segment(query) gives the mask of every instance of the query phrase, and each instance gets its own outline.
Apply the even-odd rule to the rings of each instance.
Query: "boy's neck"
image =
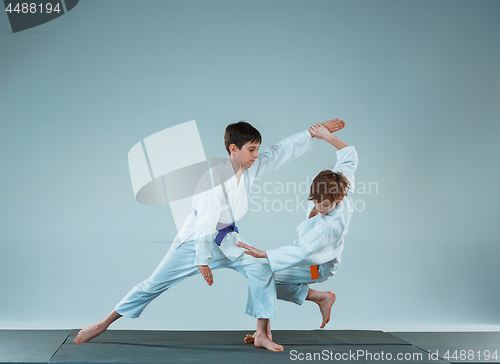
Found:
[[[241,166],[239,162],[234,159],[235,158],[230,157],[230,159],[233,169],[235,173],[236,181],[238,187],[239,185],[239,183],[244,169],[245,168]]]
[[[232,158],[232,156],[231,155],[230,160],[231,163],[236,176],[238,176],[237,177],[241,175],[244,169],[236,159]]]

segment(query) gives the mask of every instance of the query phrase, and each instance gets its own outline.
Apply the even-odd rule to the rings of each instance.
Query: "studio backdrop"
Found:
[[[498,208],[500,84],[500,2],[496,1],[229,1],[148,1],[94,0],[66,3],[64,15],[14,33],[8,13],[0,14],[0,171],[0,328],[82,328],[106,316],[130,289],[150,275],[166,253],[178,230],[173,206],[144,204],[137,201],[127,159],[134,146],[162,130],[195,120],[197,133],[184,133],[166,158],[180,159],[200,146],[207,159],[225,158],[224,129],[229,124],[246,119],[264,136],[260,151],[316,123],[340,117],[347,125],[336,135],[357,150],[360,159],[356,177],[355,210],[345,242],[341,266],[333,278],[312,288],[334,291],[337,297],[327,329],[431,330],[498,330],[500,326]],[[244,314],[248,281],[233,270],[215,270],[212,288],[198,275],[185,280],[153,301],[138,320],[124,319],[112,326],[116,329],[207,330],[254,329],[254,319]],[[311,151],[257,182],[247,213],[237,226],[250,244],[262,249],[276,248],[297,239],[296,227],[304,220],[309,183],[318,172],[336,165],[335,148],[318,139]],[[275,329],[317,329],[322,320],[316,305],[307,301],[302,307],[279,301]]]

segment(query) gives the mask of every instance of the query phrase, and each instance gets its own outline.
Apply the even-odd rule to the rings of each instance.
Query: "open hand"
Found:
[[[245,254],[251,255],[252,256],[256,258],[267,258],[267,254],[266,252],[255,248],[240,241],[235,245],[237,246],[246,249]]]
[[[342,129],[345,127],[345,122],[343,121],[338,118],[336,119],[327,121],[323,123],[323,127],[324,126],[328,129],[330,133],[333,133]]]
[[[211,286],[213,283],[213,276],[211,270],[208,265],[197,265],[197,267],[209,286]]]
[[[309,128],[309,131],[312,137],[316,137],[318,139],[324,139],[331,138],[331,134],[329,130],[322,124],[315,124]]]

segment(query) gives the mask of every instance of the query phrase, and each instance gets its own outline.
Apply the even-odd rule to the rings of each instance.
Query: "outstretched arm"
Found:
[[[351,186],[350,190],[354,192],[354,174],[358,164],[358,156],[354,146],[350,146],[332,134],[321,124],[315,124],[310,129],[310,133],[319,139],[322,139],[326,141],[337,149],[337,162],[332,172],[342,173],[349,181]]]
[[[321,228],[311,231],[298,239],[297,245],[291,246],[283,246],[279,248],[263,251],[238,241],[237,246],[246,249],[245,253],[257,258],[267,258],[269,262],[271,270],[275,272],[285,269],[297,266],[322,264],[333,259],[342,253],[343,246],[341,238],[343,229],[336,221],[331,224],[326,224]]]
[[[340,150],[348,146],[346,143],[339,139],[334,135],[330,131],[324,124],[314,124],[309,130],[312,136],[318,139],[322,139],[332,145],[338,150]],[[345,127],[345,122],[344,125]]]
[[[249,168],[249,172],[252,178],[259,178],[268,173],[273,171],[310,150],[313,146],[312,140],[316,137],[310,129],[308,131],[304,131],[291,136],[283,140],[276,144],[269,147],[263,152],[260,155],[258,159],[253,166]],[[345,126],[344,120],[334,119],[321,124],[329,134],[331,129],[332,132],[340,130]]]
[[[237,246],[246,249],[245,254],[251,255],[252,256],[256,258],[267,258],[267,254],[266,251],[263,251],[256,248],[252,246],[246,244],[240,241],[235,245]]]

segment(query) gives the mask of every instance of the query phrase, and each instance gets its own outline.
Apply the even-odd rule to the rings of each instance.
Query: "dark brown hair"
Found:
[[[224,140],[225,146],[228,153],[230,154],[229,146],[232,144],[236,145],[239,150],[248,142],[262,143],[262,138],[260,132],[250,124],[244,121],[240,121],[240,122],[228,125],[225,131]]]
[[[310,192],[308,199],[320,202],[326,199],[333,203],[337,202],[347,195],[350,185],[348,179],[341,173],[337,173],[330,170],[323,170],[316,176],[311,185]]]

